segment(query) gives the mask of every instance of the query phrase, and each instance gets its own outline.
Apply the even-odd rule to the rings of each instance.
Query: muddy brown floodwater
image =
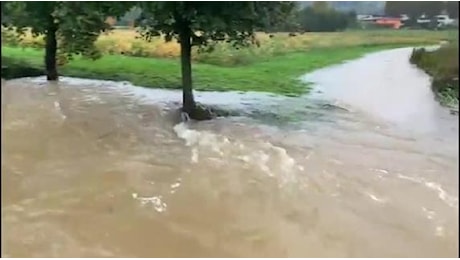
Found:
[[[177,117],[172,110],[181,96],[179,92],[138,88],[125,83],[64,78],[58,83],[47,83],[42,77],[2,81],[2,256],[21,257],[350,257],[457,257],[458,248],[458,118],[436,104],[429,88],[429,78],[407,62],[410,49],[398,49],[369,55],[357,60],[306,75],[304,80],[315,82],[314,94],[299,98],[287,98],[258,93],[197,93],[197,100],[236,111],[237,116],[199,123],[177,124]]]

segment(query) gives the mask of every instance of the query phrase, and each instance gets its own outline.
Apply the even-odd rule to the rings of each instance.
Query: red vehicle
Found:
[[[381,26],[390,27],[396,29],[397,29],[401,28],[403,24],[400,18],[382,17],[377,19],[376,19],[374,23]]]

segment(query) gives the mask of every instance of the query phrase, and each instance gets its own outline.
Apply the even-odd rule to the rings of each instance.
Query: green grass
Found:
[[[223,67],[207,64],[193,64],[194,90],[226,91],[230,90],[239,91],[259,91],[287,95],[298,95],[308,91],[308,85],[299,81],[298,77],[310,71],[359,57],[367,53],[399,46],[393,45],[377,45],[375,46],[365,46],[342,48],[318,48],[303,52],[292,53],[280,56],[274,57],[269,60],[245,66],[231,67]],[[172,59],[166,59],[135,57],[116,55],[107,55],[95,61],[81,58],[77,58],[59,69],[60,75],[84,78],[121,81],[128,81],[136,85],[151,88],[159,88],[180,89],[180,65],[178,60]],[[2,57],[36,68],[43,68],[43,50],[29,48],[11,47],[2,46]]]
[[[412,54],[410,61],[417,66],[433,77],[432,84],[432,88],[438,99],[442,105],[450,107],[458,107],[459,91],[458,79],[459,69],[459,62],[458,57],[459,53],[458,46],[458,41],[455,43],[451,43],[440,48],[434,51],[427,51],[424,49],[415,49]]]

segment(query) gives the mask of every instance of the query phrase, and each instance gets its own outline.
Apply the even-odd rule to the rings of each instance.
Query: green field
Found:
[[[375,47],[358,47],[335,49],[321,49],[304,53],[293,53],[271,60],[245,66],[231,67],[222,67],[206,64],[194,64],[193,71],[195,89],[202,90],[224,91],[228,90],[245,91],[262,91],[290,95],[297,95],[308,91],[307,85],[299,81],[298,77],[307,72],[358,57],[369,52],[390,48],[390,46],[379,46]],[[177,60],[153,58],[131,57],[116,55],[107,55],[98,60],[76,59],[60,69],[60,75],[85,78],[121,81],[128,81],[136,85],[146,87],[180,89],[180,65]],[[42,67],[43,59],[43,51],[34,49],[27,49],[7,47],[2,47],[2,56],[37,68]]]
[[[274,40],[265,39],[265,44],[260,48],[253,47],[248,49],[235,50],[222,46],[212,53],[198,55],[193,65],[193,71],[194,89],[202,90],[225,91],[229,90],[242,91],[261,91],[287,95],[298,95],[308,91],[307,84],[300,82],[298,77],[310,71],[359,57],[367,53],[390,48],[438,43],[441,39],[449,39],[450,32],[428,32],[424,31],[388,32],[348,32],[316,34],[311,35],[315,42],[308,38],[309,34],[301,35],[290,38],[285,35],[276,35]],[[105,54],[101,59],[93,60],[78,58],[59,68],[60,75],[85,78],[122,81],[128,81],[139,86],[154,88],[169,88],[176,89],[180,88],[180,66],[177,56],[148,56],[138,57],[116,54]],[[2,47],[2,57],[28,67],[43,68],[43,57],[44,51],[40,48],[34,48],[19,46],[12,47],[5,44]],[[234,57],[238,55],[252,61],[247,63],[227,63],[230,57]],[[285,43],[286,47],[270,52],[270,45],[278,46]],[[145,48],[152,48],[148,43],[144,43]],[[306,45],[302,47],[304,41]]]

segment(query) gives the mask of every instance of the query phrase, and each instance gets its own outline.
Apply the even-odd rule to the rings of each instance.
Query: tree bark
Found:
[[[191,31],[190,27],[185,25],[180,32],[179,37],[181,49],[181,72],[182,76],[183,98],[183,111],[189,114],[190,117],[193,117],[194,111],[196,107],[196,102],[195,104],[192,88],[192,81],[191,58]]]
[[[48,20],[48,27],[46,32],[45,41],[46,44],[45,49],[45,64],[47,80],[57,80],[58,78],[56,62],[57,48],[57,44],[56,33],[58,28],[56,23],[54,21],[54,17],[51,15],[49,15]]]

